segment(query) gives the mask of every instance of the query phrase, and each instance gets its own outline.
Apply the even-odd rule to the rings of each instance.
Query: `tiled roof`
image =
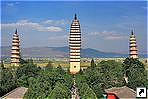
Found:
[[[25,93],[27,92],[28,88],[23,87],[19,87],[11,91],[2,97],[2,99],[23,99]]]
[[[136,91],[135,91],[132,89],[126,86],[122,86],[124,87],[115,87],[108,89],[105,90],[105,92],[109,93],[113,93],[118,97],[121,99],[128,99],[126,98],[131,99],[136,99]]]

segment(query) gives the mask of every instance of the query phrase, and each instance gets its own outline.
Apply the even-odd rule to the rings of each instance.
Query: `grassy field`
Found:
[[[51,64],[55,67],[58,67],[60,65],[62,67],[69,67],[69,63],[67,62],[63,62],[57,61],[59,62],[54,62]],[[86,62],[81,62],[81,67],[86,67],[90,66],[90,63]],[[34,63],[38,65],[37,66],[41,67],[45,67],[48,63],[49,62],[45,63]]]
[[[52,61],[52,65],[55,67],[58,67],[59,65],[63,67],[64,68],[70,67],[69,66],[69,62],[67,61],[64,60],[66,59],[59,59],[55,60],[51,60],[49,61]],[[114,60],[120,62],[124,62],[122,61],[126,58],[96,58],[94,59],[96,64],[97,63],[98,63],[102,61],[103,60]],[[81,67],[86,67],[90,66],[90,64],[91,58],[82,58],[81,61]],[[34,60],[34,63],[37,64],[38,67],[44,67],[48,64],[49,60],[47,60],[45,62],[45,59],[39,61],[38,60]],[[148,63],[144,62],[147,60],[148,62],[148,60],[146,57],[145,59],[141,58],[139,60],[143,63],[145,64],[147,71],[148,69]],[[10,63],[8,62],[4,62],[5,67],[10,67]]]
[[[69,62],[55,61],[57,62],[52,62],[52,64],[54,67],[58,67],[59,65],[64,68],[65,67],[69,67]],[[48,63],[49,62],[45,62],[41,63],[34,63],[37,64],[38,67],[45,67]],[[86,67],[90,66],[90,62],[81,62],[81,67]],[[4,63],[5,67],[10,67],[10,63]]]

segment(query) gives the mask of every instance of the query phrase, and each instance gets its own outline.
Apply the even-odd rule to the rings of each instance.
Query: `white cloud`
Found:
[[[39,23],[33,22],[26,20],[20,20],[15,23],[9,23],[1,24],[2,28],[17,28],[22,27],[20,28],[25,28],[38,31],[47,32],[58,32],[62,31],[62,28],[61,27],[51,26],[45,26]]]
[[[56,46],[60,46],[67,45],[68,41],[68,35],[62,35],[60,36],[53,36],[48,38],[48,40],[50,43],[50,45]]]
[[[48,32],[46,31],[51,32],[58,32],[62,31],[62,28],[53,26],[48,26],[50,27],[38,27],[37,30],[39,31]]]
[[[8,3],[7,6],[11,6],[10,7],[15,5],[13,4],[15,3]]]
[[[43,23],[48,24],[54,23],[53,22],[53,20],[45,20],[47,21],[43,21]]]
[[[9,7],[12,7],[19,4],[19,2],[13,2],[5,4]]]
[[[109,40],[116,40],[127,39],[129,37],[125,36],[120,36],[122,35],[118,36],[120,35],[116,36],[109,36],[104,39]]]
[[[101,32],[92,32],[88,35],[92,35],[96,36],[97,35],[102,36],[106,36],[115,35],[119,35],[114,31],[107,31],[105,30]]]
[[[92,32],[88,35],[94,36],[98,36],[104,39],[109,40],[113,40],[126,39],[129,37],[124,35],[123,35],[120,33],[118,33],[114,31],[106,31],[106,30],[102,32]]]
[[[68,21],[61,19],[63,20],[46,20],[42,22],[43,24],[52,25],[64,25],[68,23]]]
[[[68,36],[66,35],[61,35],[63,36],[59,36],[49,37],[50,42],[51,41],[63,41],[64,39],[64,41],[68,39]]]

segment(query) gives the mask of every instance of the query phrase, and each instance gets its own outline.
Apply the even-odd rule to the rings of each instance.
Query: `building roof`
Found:
[[[6,94],[7,95],[2,96],[2,99],[23,99],[24,96],[28,89],[28,88],[23,87],[19,87],[15,89]]]
[[[126,86],[122,86],[124,87],[114,87],[109,89],[105,89],[105,92],[109,93],[113,93],[118,97],[121,99],[128,99],[126,98],[131,99],[136,99],[136,91],[135,91],[132,89]]]

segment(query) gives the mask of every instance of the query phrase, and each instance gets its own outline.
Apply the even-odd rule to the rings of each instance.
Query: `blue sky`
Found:
[[[142,1],[133,2],[127,1],[128,2],[106,1],[107,2],[99,1],[88,1],[90,2],[83,1],[79,2],[73,1],[70,2],[66,1],[59,2],[59,1],[54,2],[52,1],[31,1],[27,2],[23,1],[2,1],[1,4],[1,12],[2,16],[1,20],[2,46],[11,45],[12,35],[17,27],[19,36],[20,34],[21,43],[21,47],[50,46],[48,47],[59,46],[68,46],[68,37],[69,33],[70,25],[75,13],[77,14],[79,20],[81,25],[82,37],[82,48],[93,48],[102,51],[111,52],[128,53],[128,41],[131,29],[134,27],[135,34],[137,38],[138,47],[139,53],[145,53],[147,50],[147,43],[146,45],[147,39],[147,6],[146,2]]]

